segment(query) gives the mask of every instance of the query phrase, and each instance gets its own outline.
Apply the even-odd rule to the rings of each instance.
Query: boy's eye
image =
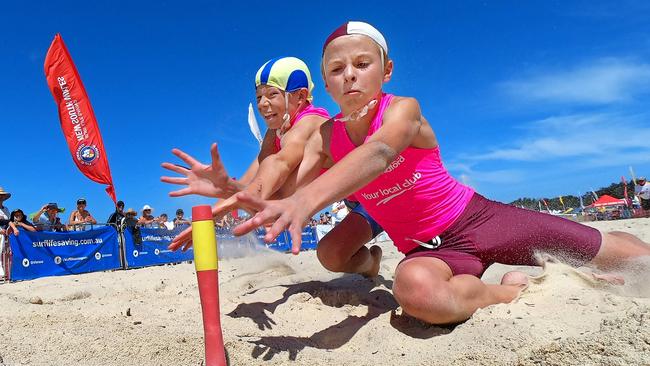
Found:
[[[360,62],[356,65],[360,68],[365,68],[369,66],[369,63],[365,61],[361,62]]]

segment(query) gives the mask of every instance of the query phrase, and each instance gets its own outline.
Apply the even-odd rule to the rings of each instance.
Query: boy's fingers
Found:
[[[187,185],[187,178],[179,177],[173,177],[163,176],[159,179],[163,182],[171,184],[183,185]]]
[[[292,240],[292,254],[296,255],[300,253],[301,246],[302,240],[302,232],[301,228],[297,225],[293,225],[290,229],[290,233]]]
[[[174,251],[175,251],[183,244],[179,241],[173,241],[168,245],[168,249]]]
[[[266,205],[265,201],[257,197],[251,195],[246,192],[238,192],[234,197],[240,202],[247,207],[248,207],[257,211],[261,211]]]
[[[179,149],[174,149],[173,148],[172,153],[178,157],[191,167],[192,166],[196,165],[200,165],[200,162],[199,162],[195,159],[186,153]]]
[[[169,195],[171,197],[178,197],[188,195],[194,193],[191,188],[187,187],[176,191],[174,191],[170,192]]]
[[[189,170],[185,167],[167,162],[164,162],[160,165],[164,168],[175,172],[179,174],[186,175],[188,175],[187,174]]]
[[[168,247],[168,249],[172,250],[176,250],[181,247],[184,243],[190,239],[192,231],[192,227],[189,227],[184,230],[172,240],[172,242]]]
[[[218,151],[217,144],[213,143],[210,150],[211,150],[212,164],[214,170],[226,170],[223,168],[223,164],[220,158],[220,155]]]
[[[246,234],[258,227],[258,226],[254,224],[252,219],[249,219],[234,227],[232,231],[234,235],[239,236]]]
[[[265,241],[270,242],[272,241],[279,236],[282,231],[288,226],[288,224],[287,220],[282,217],[279,217],[273,224],[271,228],[270,228],[265,236]],[[269,221],[262,221],[261,225],[262,224],[268,222]]]
[[[218,204],[212,208],[212,215],[214,219],[219,219],[224,216],[227,212],[233,209],[234,204],[226,204],[220,205]]]

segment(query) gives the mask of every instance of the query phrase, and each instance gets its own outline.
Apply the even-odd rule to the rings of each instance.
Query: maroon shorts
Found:
[[[600,249],[602,238],[599,230],[566,219],[543,213],[519,208],[489,200],[479,194],[475,193],[461,215],[449,228],[439,235],[442,243],[435,249],[419,247],[406,254],[402,262],[415,257],[434,257],[442,260],[451,268],[453,275],[468,274],[480,277],[488,266],[496,262],[504,264],[519,265],[539,265],[535,254],[539,252],[555,255],[577,266],[585,263],[594,258]]]

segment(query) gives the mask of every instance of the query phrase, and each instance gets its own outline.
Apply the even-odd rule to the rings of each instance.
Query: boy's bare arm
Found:
[[[307,116],[298,124],[290,129],[283,138],[283,145],[281,150],[277,153],[268,157],[261,162],[258,172],[245,191],[262,198],[268,198],[280,189],[292,172],[296,170],[303,160],[307,143],[310,139],[319,129],[320,124],[324,122],[321,117],[315,116]]]
[[[399,154],[412,143],[419,133],[422,122],[422,118],[419,106],[416,100],[411,98],[402,98],[392,103],[385,113],[382,126],[369,138],[367,142],[356,148],[312,183],[300,190],[302,197],[310,197],[310,202],[316,196],[318,201],[313,201],[315,212],[333,202],[346,197],[366,185],[380,175]]]
[[[274,145],[275,135],[275,130],[268,129],[265,134],[260,150],[258,154],[250,165],[246,172],[245,172],[239,180],[241,184],[241,190],[245,189],[245,188],[253,179],[256,175],[258,171],[261,162],[267,157],[273,154],[275,149]]]
[[[320,174],[322,170],[330,168],[333,164],[329,148],[332,124],[329,120],[320,126],[317,132],[313,133],[306,145],[303,159],[299,166],[296,178],[296,189],[303,187],[314,181]]]

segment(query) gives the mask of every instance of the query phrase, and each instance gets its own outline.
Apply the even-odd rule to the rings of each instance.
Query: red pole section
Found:
[[[194,250],[194,260],[197,276],[202,312],[205,340],[205,366],[226,366],[226,361],[220,319],[218,272],[218,258],[215,232],[210,205],[192,207],[192,238]]]

